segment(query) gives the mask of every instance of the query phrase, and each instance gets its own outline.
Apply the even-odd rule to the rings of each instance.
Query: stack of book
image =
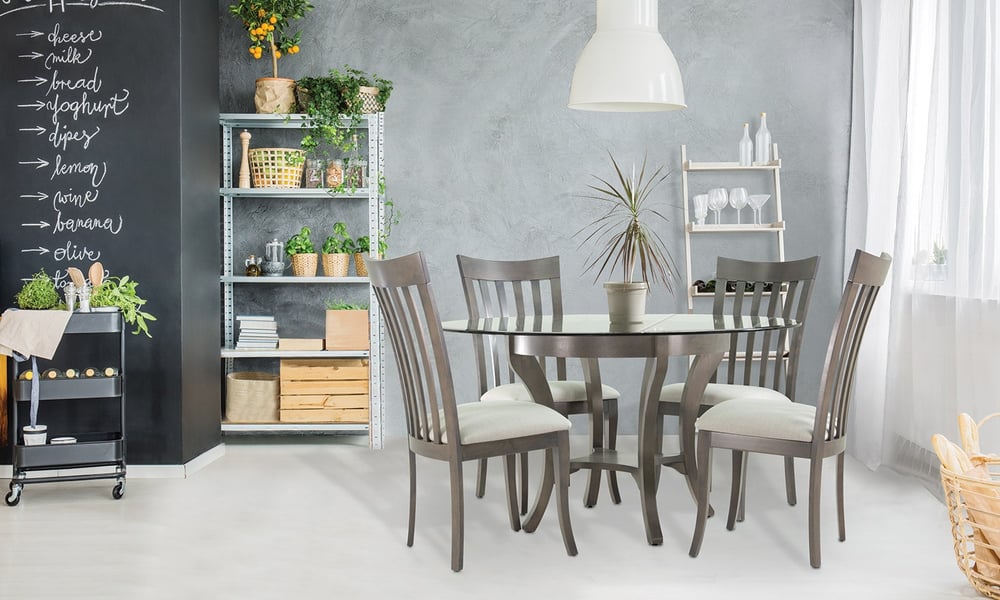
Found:
[[[278,339],[276,322],[273,316],[237,315],[236,319],[239,326],[236,349],[276,349],[278,345]]]

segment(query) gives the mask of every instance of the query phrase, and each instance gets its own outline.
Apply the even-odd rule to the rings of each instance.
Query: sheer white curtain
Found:
[[[883,465],[933,478],[936,464],[928,439],[937,431],[957,439],[956,416],[963,411],[979,418],[1000,410],[1000,209],[996,188],[1000,178],[1000,145],[997,138],[1000,115],[1000,4],[994,0],[855,0],[855,74],[847,234],[847,249],[889,250],[895,257],[890,281],[882,291],[861,356],[855,393],[852,453],[871,467]],[[1000,427],[983,431],[1000,449]]]

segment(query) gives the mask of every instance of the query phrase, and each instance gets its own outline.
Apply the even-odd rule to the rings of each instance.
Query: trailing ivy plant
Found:
[[[60,298],[52,278],[42,269],[33,275],[22,287],[15,297],[16,302],[19,308],[23,309],[46,310],[58,306]]]
[[[148,301],[137,295],[136,290],[138,283],[127,276],[119,277],[109,277],[93,289],[90,301],[92,307],[105,307],[114,306],[120,309],[125,322],[136,327],[132,333],[136,335],[142,333],[151,338],[147,323],[147,321],[157,321],[156,317],[141,309]]]
[[[303,226],[300,232],[292,235],[285,244],[285,252],[289,257],[297,254],[311,254],[315,253],[315,248],[311,238],[311,231],[309,227]]]
[[[378,87],[377,99],[383,108],[387,105],[394,83],[375,74],[371,75],[346,65],[343,72],[333,68],[327,76],[307,77],[297,80],[303,110],[310,118],[309,133],[301,140],[301,146],[310,155],[318,155],[321,144],[337,148],[346,153],[354,148],[350,132],[359,126],[364,112],[362,99],[359,94],[360,87]],[[342,117],[348,119],[349,123],[345,127],[341,122]]]
[[[347,230],[347,225],[343,222],[336,222],[333,228],[333,235],[327,237],[322,248],[324,254],[351,254],[355,252],[355,242],[350,236]]]

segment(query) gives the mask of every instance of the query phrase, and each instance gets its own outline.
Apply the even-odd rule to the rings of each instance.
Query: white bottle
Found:
[[[761,165],[765,165],[771,162],[771,137],[766,124],[766,113],[760,113],[760,124],[755,136],[755,164]]]
[[[743,136],[739,143],[739,166],[751,166],[753,158],[753,144],[749,135],[749,124],[744,122],[744,129]]]

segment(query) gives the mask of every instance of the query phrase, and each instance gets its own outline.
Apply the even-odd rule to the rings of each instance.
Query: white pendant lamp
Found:
[[[658,0],[597,0],[597,26],[596,31],[580,55],[573,75],[568,106],[572,109],[613,112],[645,112],[685,109],[683,86],[677,62],[658,29]]]

